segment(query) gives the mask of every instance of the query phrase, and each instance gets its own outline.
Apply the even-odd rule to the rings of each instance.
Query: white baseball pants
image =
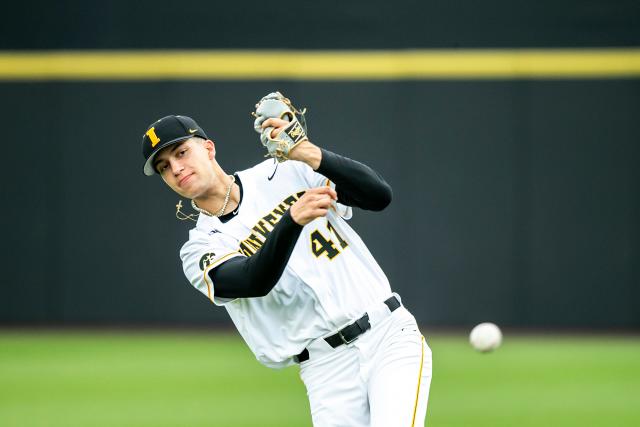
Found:
[[[310,358],[300,364],[300,375],[307,389],[314,427],[407,427],[424,426],[432,371],[431,351],[419,330],[414,317],[402,306],[391,313],[383,303],[369,311],[371,329],[365,332],[354,343],[333,348],[322,339],[316,340],[308,347]]]

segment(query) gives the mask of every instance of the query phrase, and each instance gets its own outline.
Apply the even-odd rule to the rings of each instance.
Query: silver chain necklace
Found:
[[[231,175],[231,181],[227,189],[227,190],[222,208],[218,211],[215,215],[208,211],[197,206],[194,200],[191,201],[191,205],[193,209],[203,214],[210,216],[214,216],[219,217],[223,215],[225,211],[229,201],[232,187],[235,182],[235,176]]]

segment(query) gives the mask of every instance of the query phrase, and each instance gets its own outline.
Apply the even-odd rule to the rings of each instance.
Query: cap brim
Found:
[[[167,147],[191,138],[195,136],[191,135],[187,135],[182,137],[166,142],[162,144],[157,148],[155,150],[145,163],[143,169],[144,174],[147,176],[152,176],[157,173],[154,167],[153,163],[156,156],[161,150]]]

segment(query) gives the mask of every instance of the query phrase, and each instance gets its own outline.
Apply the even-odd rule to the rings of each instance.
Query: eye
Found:
[[[167,168],[167,163],[158,165],[157,169],[160,174],[162,174]]]
[[[185,148],[181,150],[180,150],[178,154],[178,157],[183,157],[188,150],[189,149]]]

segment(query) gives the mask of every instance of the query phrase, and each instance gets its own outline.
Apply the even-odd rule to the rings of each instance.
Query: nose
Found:
[[[184,165],[183,167],[180,163],[173,159],[170,159],[169,162],[172,172],[174,176],[178,176],[184,169]]]

